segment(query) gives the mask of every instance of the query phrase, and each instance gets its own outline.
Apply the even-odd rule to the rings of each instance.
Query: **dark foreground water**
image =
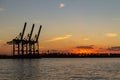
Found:
[[[22,60],[18,59],[0,59],[0,80],[120,80],[120,58],[45,58],[41,59],[26,59]]]

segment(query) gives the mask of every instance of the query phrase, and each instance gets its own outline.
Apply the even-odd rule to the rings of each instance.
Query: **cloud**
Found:
[[[95,51],[99,52],[105,52],[106,50],[106,48],[99,48],[99,49]]]
[[[2,41],[4,40],[0,40],[0,42]]]
[[[4,44],[3,43],[3,40],[0,40],[0,45]]]
[[[106,33],[105,35],[108,37],[117,37],[119,35],[116,33]]]
[[[120,51],[120,46],[113,46],[115,47],[111,47],[106,50],[115,51]]]
[[[90,38],[85,38],[82,40],[88,41],[89,39]]]
[[[55,41],[67,39],[71,37],[73,35],[66,35],[62,37],[56,37],[52,39],[48,40],[45,41],[47,42],[54,42]]]
[[[95,45],[90,45],[88,46],[78,46],[75,48],[82,49],[93,49],[93,46]]]
[[[59,6],[60,8],[64,8],[65,6],[65,4],[64,3],[60,3]]]

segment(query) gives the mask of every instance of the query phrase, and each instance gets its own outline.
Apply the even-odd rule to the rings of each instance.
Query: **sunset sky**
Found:
[[[95,48],[96,49],[104,50],[108,48],[115,47],[119,48],[120,44],[120,0],[0,0],[0,52],[1,54],[6,53],[11,53],[11,49],[12,47],[8,45],[6,45],[6,42],[11,40],[17,36],[22,30],[25,22],[27,22],[27,29],[25,33],[25,35],[29,33],[31,29],[33,23],[35,23],[35,28],[34,33],[33,35],[37,33],[38,31],[39,25],[43,25],[41,32],[39,40],[40,44],[40,49],[43,50],[49,50],[53,49],[58,50],[67,50],[76,48],[87,47],[91,46]]]

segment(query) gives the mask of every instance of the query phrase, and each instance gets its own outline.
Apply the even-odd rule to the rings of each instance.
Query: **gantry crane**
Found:
[[[31,40],[34,28],[35,24],[33,24],[30,34],[28,34],[26,39],[23,40],[25,40],[24,44],[26,45],[26,54],[28,54],[32,53],[32,49],[31,44],[30,44],[32,40]]]
[[[26,28],[27,23],[25,22],[23,29],[23,30],[16,38],[11,41],[10,41],[6,43],[11,45],[12,43],[13,47],[13,55],[22,56],[29,55],[27,56],[31,55],[30,56],[35,54],[39,54],[39,41],[38,41],[42,26],[41,24],[38,31],[38,34],[35,35],[34,39],[32,39],[32,36],[35,24],[32,25],[32,27],[31,32],[27,35],[28,36],[24,38],[23,39]]]
[[[23,51],[23,44],[22,46],[19,44],[23,43],[23,38],[26,27],[27,23],[25,22],[23,30],[16,38],[9,42],[12,42],[13,46],[13,55],[16,55],[16,51],[17,52],[19,56],[22,48],[22,53]]]
[[[34,39],[33,39],[29,42],[29,46],[31,51],[29,51],[29,54],[39,54],[39,41],[38,41],[41,30],[42,26],[41,24],[38,31],[38,35],[37,33],[34,37]]]
[[[35,40],[33,42],[33,49],[34,53],[40,54],[39,53],[39,41],[38,41],[40,34],[42,26],[41,24],[38,31],[38,33],[39,34],[35,35]]]

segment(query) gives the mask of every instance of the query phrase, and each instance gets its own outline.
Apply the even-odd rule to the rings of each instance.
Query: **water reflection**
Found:
[[[17,79],[20,80],[38,80],[35,78],[38,78],[39,70],[38,62],[40,61],[37,60],[33,60],[27,59],[29,60],[20,60],[16,62],[15,71],[14,73],[17,73],[12,76],[17,76]]]
[[[2,67],[0,67],[0,79],[3,80],[3,79],[8,80],[39,80],[37,78],[39,73],[38,60],[33,59],[35,60],[28,59],[24,60],[20,59],[16,60],[18,59],[13,60],[15,59],[11,60],[0,60],[0,62],[3,62]]]
[[[89,59],[91,58],[84,59],[80,58],[74,59],[76,58],[68,58],[70,59],[64,58],[61,59],[57,58],[52,59],[45,58],[47,59],[23,59],[25,60],[19,59],[1,59],[0,62],[0,80],[120,80],[120,59],[118,58],[113,58],[105,59],[107,58],[99,59],[95,58]]]

